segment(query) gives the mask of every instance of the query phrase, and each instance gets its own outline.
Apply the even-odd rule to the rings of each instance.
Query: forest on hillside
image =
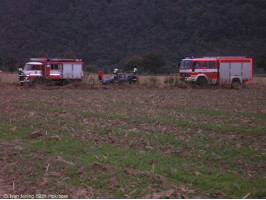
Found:
[[[266,42],[266,1],[257,0],[135,0],[34,0],[0,0],[0,69],[12,65],[20,65],[26,58],[43,56],[56,57],[69,57],[82,58],[85,64],[100,67],[124,66],[131,57],[141,59],[155,51],[164,59],[159,61],[165,66],[176,67],[181,58],[186,55],[195,57],[223,55],[246,56],[265,62]]]

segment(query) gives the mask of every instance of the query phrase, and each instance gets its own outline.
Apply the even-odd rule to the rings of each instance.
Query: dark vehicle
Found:
[[[127,83],[127,82],[131,84],[133,82],[132,80],[134,75],[132,74],[134,73],[118,73],[118,76],[117,81],[115,75],[113,75],[109,78],[98,81],[101,82],[99,83],[104,85],[111,84],[120,84]]]

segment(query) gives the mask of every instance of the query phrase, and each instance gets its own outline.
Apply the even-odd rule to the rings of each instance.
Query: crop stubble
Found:
[[[0,91],[0,104],[1,114],[0,118],[1,146],[6,150],[1,152],[1,174],[9,184],[17,183],[13,193],[56,193],[67,194],[71,197],[108,198],[149,198],[172,197],[177,198],[193,197],[217,198],[233,197],[240,198],[251,192],[253,197],[260,198],[265,198],[265,147],[266,89],[220,90],[176,90],[159,89],[149,90],[142,89],[78,90],[68,90],[62,89],[50,90],[19,89],[4,89]]]

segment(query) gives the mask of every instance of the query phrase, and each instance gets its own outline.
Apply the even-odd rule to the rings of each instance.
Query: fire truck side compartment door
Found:
[[[231,65],[231,69],[230,67],[231,71],[231,76],[241,76],[241,64],[243,63],[236,62],[232,62]]]
[[[72,65],[74,64],[70,63],[64,63],[63,66],[63,78],[73,78],[72,75],[73,77],[72,69]]]
[[[220,78],[219,76],[220,80],[220,83],[223,84],[230,83],[230,63],[228,62],[224,62],[220,63],[220,72],[219,70]]]
[[[251,63],[252,62],[244,62],[242,63],[243,65],[243,80],[251,80],[252,78]]]
[[[73,64],[73,78],[82,78],[82,64],[78,63],[77,64]]]

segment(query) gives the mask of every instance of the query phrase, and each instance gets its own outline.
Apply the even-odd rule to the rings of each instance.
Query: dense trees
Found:
[[[165,60],[163,55],[158,51],[152,50],[154,51],[149,51],[145,53],[142,57],[138,56],[134,56],[127,60],[124,65],[124,69],[127,71],[131,71],[135,68],[137,68],[139,72],[154,73],[163,73],[163,68],[165,65]]]
[[[266,51],[258,55],[256,62],[256,66],[259,68],[264,69],[262,70],[266,71]]]
[[[4,66],[3,69],[4,70],[8,71],[13,72],[17,69],[17,64],[18,66],[19,61],[15,55],[13,54],[7,54],[4,59],[2,65]]]
[[[72,50],[68,49],[70,50],[65,51],[63,57],[63,58],[74,59],[76,58],[75,54]]]
[[[215,55],[244,55],[254,57],[266,49],[266,28],[265,23],[266,9],[266,1],[256,0],[176,0],[108,0],[104,1],[72,0],[48,0],[44,1],[24,0],[10,0],[0,2],[0,55],[3,66],[6,55],[13,54],[18,58],[37,57],[42,52],[51,57],[71,57],[82,58],[86,64],[96,65],[105,69],[109,66],[121,65],[119,67],[130,65],[126,61],[134,55],[142,56],[147,52],[156,50],[163,55],[166,66],[175,66],[184,55],[202,56]]]
[[[152,51],[144,54],[143,59],[143,63],[145,71],[155,73],[160,73],[161,68],[164,66],[165,66],[165,61],[163,55],[158,51]]]
[[[137,68],[139,71],[142,70],[140,71],[144,70],[144,66],[142,57],[138,56],[134,56],[132,57],[125,62],[124,67],[125,71],[131,71],[135,68]]]
[[[2,69],[3,65],[3,60],[0,56],[0,71],[4,69]]]

